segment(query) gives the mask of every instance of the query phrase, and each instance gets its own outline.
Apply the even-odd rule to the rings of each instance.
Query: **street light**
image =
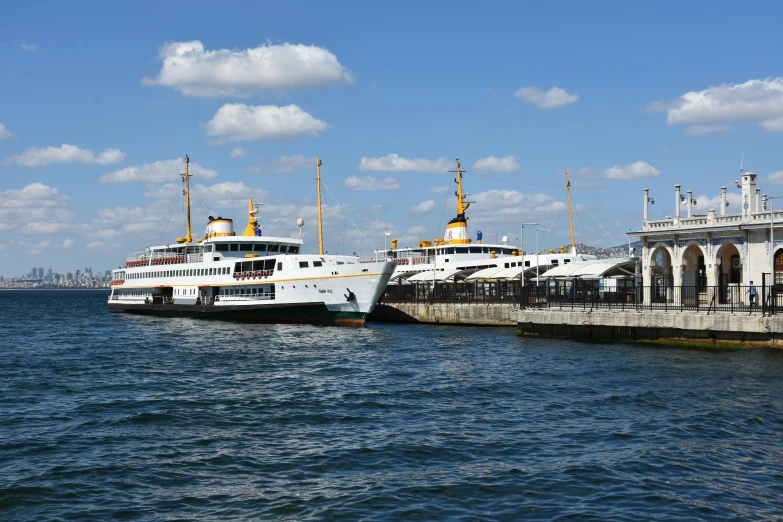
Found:
[[[542,231],[545,232],[551,232],[551,229],[535,229],[536,237],[536,286],[539,286],[539,255],[538,236],[538,232]]]
[[[767,196],[766,201],[768,207],[770,212],[770,272],[772,280],[772,284],[775,285],[774,258],[774,211],[773,200],[783,198],[783,196]]]
[[[524,229],[525,225],[539,225],[539,223],[520,223],[520,245],[522,265],[523,269],[521,277],[522,285],[524,287],[525,280],[524,271],[525,273],[524,255],[525,251],[524,250]]]

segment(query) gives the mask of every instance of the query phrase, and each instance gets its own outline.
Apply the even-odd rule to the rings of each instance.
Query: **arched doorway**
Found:
[[[724,243],[718,250],[715,261],[717,277],[716,282],[720,290],[718,295],[722,304],[728,302],[732,295],[730,291],[731,287],[735,289],[734,294],[739,292],[738,288],[742,284],[743,278],[743,269],[740,254],[738,248],[733,243]],[[783,272],[780,276],[783,277]]]
[[[683,269],[682,278],[682,295],[683,303],[687,305],[695,305],[700,298],[702,293],[706,291],[707,281],[706,268],[704,260],[704,252],[698,245],[692,244],[683,251],[681,264]]]
[[[672,259],[669,250],[663,246],[659,246],[652,251],[650,256],[651,280],[651,298],[653,302],[671,302],[673,285]]]
[[[774,260],[774,284],[778,290],[783,290],[783,248],[782,248],[775,251]]]

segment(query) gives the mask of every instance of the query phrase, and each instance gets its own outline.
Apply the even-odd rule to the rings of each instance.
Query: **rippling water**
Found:
[[[517,338],[513,329],[463,328],[373,324],[366,328],[246,325],[186,319],[158,319],[106,312],[104,292],[31,291],[0,293],[0,520],[90,519],[203,520],[269,519],[474,520],[679,520],[720,519],[773,520],[783,514],[783,352],[774,350],[718,351],[594,345]]]

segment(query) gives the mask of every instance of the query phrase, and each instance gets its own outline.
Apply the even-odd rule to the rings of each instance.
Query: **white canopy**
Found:
[[[455,275],[462,271],[458,269],[448,269],[440,270],[440,269],[435,271],[434,279],[437,281],[444,281],[451,278]],[[418,273],[406,279],[411,282],[422,281],[433,281],[433,270]]]
[[[506,269],[504,269],[493,266],[488,268],[477,271],[465,278],[466,281],[477,280],[481,280],[494,278],[493,275]]]
[[[636,260],[635,258],[612,258],[573,262],[555,267],[540,275],[540,279],[551,278],[598,278],[619,275],[634,275]]]

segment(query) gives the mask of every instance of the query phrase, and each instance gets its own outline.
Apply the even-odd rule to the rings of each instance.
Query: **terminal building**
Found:
[[[716,299],[719,303],[747,301],[745,296],[752,281],[754,286],[783,285],[783,210],[772,212],[775,198],[769,197],[757,187],[757,174],[746,172],[736,184],[741,193],[740,208],[732,208],[728,213],[727,187],[721,187],[719,209],[708,209],[707,214],[694,214],[692,191],[682,194],[681,185],[675,185],[674,197],[675,203],[673,215],[661,220],[649,220],[649,205],[655,203],[648,189],[644,189],[643,223],[640,231],[628,233],[640,238],[642,246],[641,256],[643,286],[651,289],[644,299],[674,301],[679,288],[695,288],[701,302]],[[684,203],[685,215],[680,215]]]

